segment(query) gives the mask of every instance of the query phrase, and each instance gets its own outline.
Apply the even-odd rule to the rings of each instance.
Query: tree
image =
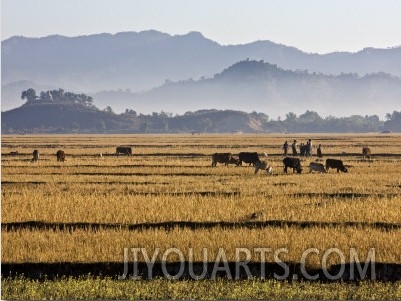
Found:
[[[399,132],[401,132],[401,110],[400,112],[396,111],[392,111],[394,112],[391,114],[390,113],[386,114],[386,118],[387,120],[384,124],[386,129],[389,130]]]
[[[299,119],[302,121],[306,122],[310,122],[319,121],[323,119],[319,116],[317,112],[307,110],[307,111],[299,116]]]
[[[133,116],[137,116],[137,112],[131,109],[126,109],[124,114]]]
[[[31,88],[27,90],[22,92],[21,97],[21,99],[27,99],[27,103],[33,102],[38,99],[37,94],[36,96],[36,91],[33,89]]]
[[[84,94],[79,94],[78,97],[79,101],[82,105],[89,106],[93,105],[93,98],[90,96],[88,96]]]
[[[290,111],[287,115],[286,113],[286,117],[285,121],[290,122],[292,122],[296,120],[297,116],[295,113],[291,112]]]
[[[64,91],[63,89],[59,89],[57,90],[51,90],[50,93],[52,96],[53,101],[58,102],[59,102],[63,101],[64,97]]]
[[[52,101],[52,93],[51,95],[50,91],[44,92],[43,90],[40,94],[40,101],[43,101],[48,102]]]
[[[111,107],[109,106],[107,106],[104,110],[105,112],[110,113],[114,113]]]

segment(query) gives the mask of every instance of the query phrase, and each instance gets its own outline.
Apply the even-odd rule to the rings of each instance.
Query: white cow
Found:
[[[270,175],[271,173],[272,175],[273,170],[271,166],[269,165],[267,165],[266,161],[261,161],[257,163],[255,163],[255,174],[257,174],[259,170],[259,169],[264,170],[266,170],[266,173]]]

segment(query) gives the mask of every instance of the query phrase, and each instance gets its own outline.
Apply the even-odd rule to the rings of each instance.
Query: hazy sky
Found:
[[[296,47],[304,51],[323,53],[335,51],[357,51],[367,47],[385,48],[401,45],[401,0],[250,0],[246,1],[234,0],[66,0],[1,0],[1,41],[15,35],[33,37],[41,37],[54,34],[73,36],[101,33],[114,33],[124,31],[138,31],[154,29],[171,34],[184,34],[190,31],[198,31],[208,38],[223,44],[241,44],[259,40],[270,40],[274,42]]]

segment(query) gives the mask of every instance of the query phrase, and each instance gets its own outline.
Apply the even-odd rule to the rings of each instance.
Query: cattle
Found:
[[[57,161],[60,162],[64,162],[65,160],[65,152],[62,150],[58,150],[56,153]]]
[[[259,170],[259,169],[264,170],[265,170],[267,174],[271,175],[273,171],[272,167],[269,165],[267,165],[266,161],[261,161],[255,164],[255,172],[253,173],[257,174]]]
[[[371,149],[367,147],[364,147],[362,150],[362,154],[364,159],[371,159]]]
[[[248,163],[250,167],[252,164],[254,167],[256,163],[260,163],[261,161],[258,156],[257,152],[240,152],[239,155],[239,161],[238,165],[241,166],[242,166],[242,162]]]
[[[39,151],[35,149],[32,154],[33,156],[32,160],[30,161],[33,162],[37,162],[39,159]]]
[[[337,169],[337,174],[340,170],[341,171],[347,174],[348,170],[343,164],[342,160],[332,159],[327,159],[326,162],[326,171],[330,170],[328,169],[330,168]]]
[[[227,166],[229,164],[234,164],[239,165],[239,160],[234,158],[232,154],[230,153],[214,153],[212,156],[212,166],[216,166],[218,162],[219,163],[223,163]]]
[[[287,169],[288,167],[293,169],[293,172],[297,171],[298,175],[299,174],[302,172],[302,168],[301,163],[299,158],[295,158],[287,157],[283,159],[284,168],[284,172],[287,173]]]
[[[132,149],[131,147],[123,146],[118,146],[116,149],[116,153],[117,155],[120,154],[131,156],[132,154]]]
[[[320,173],[327,173],[327,172],[324,165],[322,163],[312,162],[311,162],[309,166],[310,170],[310,174],[312,171],[316,171]]]

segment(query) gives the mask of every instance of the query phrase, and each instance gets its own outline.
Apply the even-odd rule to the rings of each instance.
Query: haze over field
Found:
[[[168,2],[152,1],[146,4],[135,1],[120,1],[117,5],[105,0],[80,2],[79,7],[73,2],[41,0],[40,5],[24,0],[4,0],[2,4],[2,111],[20,106],[23,102],[20,98],[21,92],[30,88],[40,91],[60,88],[78,93],[86,93],[94,97],[94,104],[101,108],[110,106],[117,114],[129,109],[142,113],[166,111],[174,114],[201,109],[234,109],[249,112],[260,111],[274,118],[293,112],[299,114],[311,109],[322,115],[348,116],[352,114],[378,114],[383,119],[385,114],[399,109],[401,66],[401,42],[398,32],[401,22],[396,12],[401,10],[401,2],[389,0],[378,3],[374,1],[355,1],[345,4],[312,0],[300,3],[296,1],[255,1],[247,5],[240,1],[201,2],[176,0]]]

